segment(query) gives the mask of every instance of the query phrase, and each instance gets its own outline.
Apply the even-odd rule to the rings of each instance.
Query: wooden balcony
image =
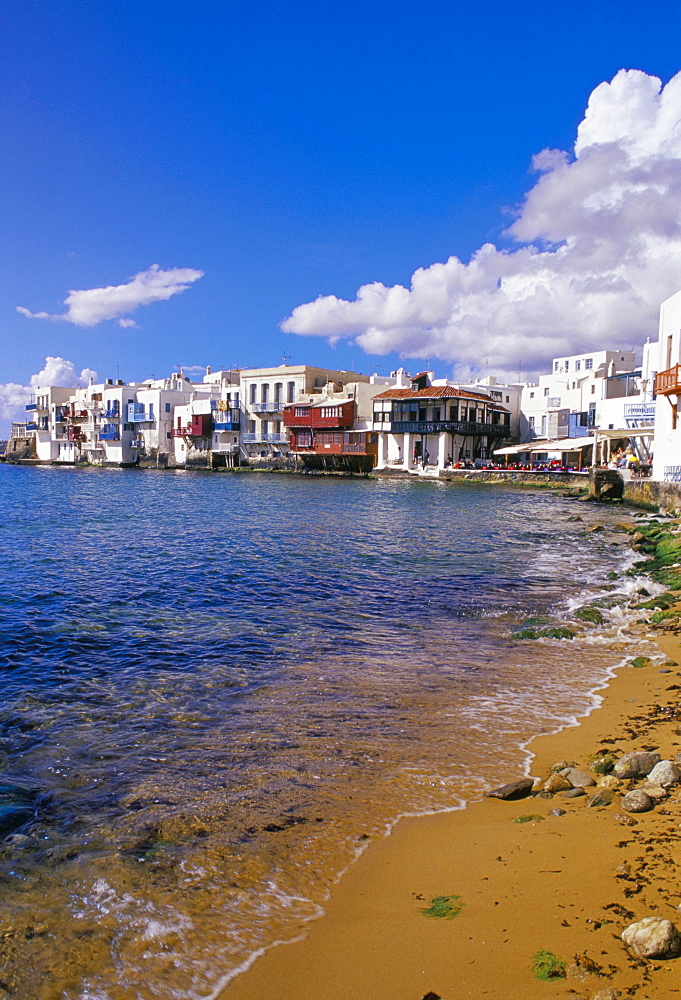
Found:
[[[297,454],[328,455],[355,455],[376,456],[378,451],[377,434],[372,432],[329,432],[303,433],[292,431],[290,441],[290,451]]]
[[[674,394],[681,394],[681,364],[677,364],[666,370],[656,374],[655,380],[654,393],[659,394],[667,395]]]
[[[332,401],[319,405],[296,404],[284,407],[284,426],[291,428],[299,428],[341,430],[351,429],[355,419],[356,407],[354,400]]]

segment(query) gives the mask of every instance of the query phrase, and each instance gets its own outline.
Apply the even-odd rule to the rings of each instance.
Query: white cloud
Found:
[[[15,307],[18,312],[32,319],[64,320],[79,326],[93,327],[103,321],[117,319],[120,327],[127,328],[136,326],[135,320],[124,318],[141,306],[168,299],[184,291],[194,282],[203,276],[203,271],[187,268],[174,268],[163,270],[153,264],[148,270],[138,273],[125,284],[85,290],[71,290],[64,301],[68,311],[62,314],[50,314],[46,312],[33,312],[22,306]]]
[[[13,383],[0,384],[0,420],[25,420],[25,406],[39,388],[46,388],[52,386],[75,387],[87,385],[90,379],[97,380],[97,374],[94,370],[86,368],[78,373],[73,363],[60,357],[48,356],[41,371],[31,376],[28,385]]]
[[[453,362],[456,370],[489,369],[516,373],[520,362],[525,373],[544,369],[550,357],[605,347],[634,347],[656,333],[660,302],[681,288],[681,72],[663,88],[660,80],[639,71],[620,71],[610,83],[602,83],[592,92],[572,153],[547,149],[534,156],[532,167],[540,174],[506,234],[518,247],[508,251],[487,243],[465,264],[455,257],[415,271],[409,288],[372,283],[361,287],[354,302],[327,295],[297,307],[281,325],[284,332],[326,336],[332,342],[349,337],[371,355],[397,351],[409,357],[436,357]]]

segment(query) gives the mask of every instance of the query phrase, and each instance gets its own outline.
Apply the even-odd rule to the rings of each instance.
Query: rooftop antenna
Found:
[[[286,366],[288,360],[291,360],[291,356],[285,353],[282,355],[282,359],[284,366]]]

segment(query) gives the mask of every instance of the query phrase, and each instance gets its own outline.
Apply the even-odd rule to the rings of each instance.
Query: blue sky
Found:
[[[359,287],[373,282],[409,286],[413,271],[457,256],[465,263],[485,242],[514,251],[522,241],[558,246],[565,237],[528,224],[513,237],[506,232],[519,205],[538,180],[530,171],[531,157],[547,147],[571,151],[591,92],[622,69],[638,69],[666,83],[680,70],[681,8],[677,2],[484,3],[247,3],[171,2],[4,0],[2,17],[0,196],[2,200],[2,280],[0,306],[0,383],[26,384],[52,354],[110,377],[161,376],[178,365],[267,365],[282,359],[384,373],[397,366],[400,353],[413,370],[428,356],[441,375],[461,363],[475,369],[470,350],[459,357],[451,323],[435,337],[420,334],[419,320],[388,325],[379,337],[362,333],[376,318],[357,319],[359,338],[342,335],[357,314],[309,316],[288,323],[305,336],[278,328],[294,309],[325,295],[352,303]],[[15,308],[60,315],[67,292],[120,285],[154,265],[204,272],[181,293],[130,312],[136,326],[121,327],[111,318],[88,327],[57,319],[30,318]],[[479,367],[511,368],[513,316],[509,317],[506,349],[486,345],[478,331]],[[640,343],[651,332],[652,300],[676,290],[671,273],[640,314]],[[517,345],[523,369],[551,352],[551,338],[538,335],[535,359],[526,339]],[[634,81],[621,101],[638,110]],[[573,335],[556,327],[557,349]],[[613,338],[618,336],[616,308],[612,315]]]

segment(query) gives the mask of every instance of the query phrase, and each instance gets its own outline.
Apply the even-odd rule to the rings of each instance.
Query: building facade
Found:
[[[378,435],[377,469],[388,468],[410,470],[431,468],[437,470],[490,458],[496,446],[511,437],[510,411],[486,392],[472,390],[434,381],[431,372],[422,372],[410,380],[410,387],[389,389],[375,396],[373,407],[373,429]]]

